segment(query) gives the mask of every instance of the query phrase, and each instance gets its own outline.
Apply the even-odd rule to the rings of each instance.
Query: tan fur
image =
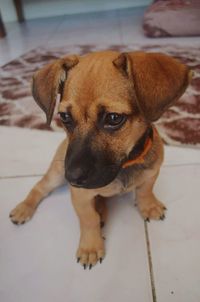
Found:
[[[68,133],[67,138],[59,147],[49,169],[45,175],[30,192],[26,199],[13,210],[10,215],[13,222],[19,224],[23,223],[31,218],[41,200],[57,187],[65,183],[64,159],[68,145],[78,133],[83,137],[95,129],[100,106],[110,112],[125,113],[130,117],[123,127],[111,135],[103,131],[97,131],[91,145],[94,150],[103,148],[109,151],[116,160],[121,160],[124,155],[128,155],[134,145],[144,132],[151,121],[155,120],[183,93],[188,83],[188,71],[186,67],[170,57],[159,54],[132,53],[122,54],[112,51],[89,54],[82,57],[73,56],[61,59],[44,68],[35,75],[33,83],[34,97],[46,114],[49,123],[52,115],[56,96],[59,91],[61,82],[66,78],[61,102],[58,111],[65,112],[70,109],[73,116],[77,122],[77,126],[73,133]],[[160,138],[157,134],[153,140],[152,149],[144,157],[146,168],[137,169],[131,177],[128,183],[124,183],[117,178],[105,187],[96,189],[84,189],[70,186],[72,201],[75,210],[79,218],[81,231],[79,247],[77,251],[77,257],[81,264],[92,266],[105,255],[104,242],[101,233],[100,221],[105,221],[107,215],[104,200],[108,197],[135,189],[139,211],[144,219],[164,219],[165,206],[153,195],[153,186],[158,176],[163,159],[163,146]]]

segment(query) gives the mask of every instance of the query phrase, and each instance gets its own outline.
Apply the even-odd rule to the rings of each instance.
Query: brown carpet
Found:
[[[200,52],[198,47],[179,47],[174,45],[162,46],[157,45],[151,46],[127,45],[129,46],[119,45],[110,45],[102,46],[88,45],[82,46],[78,45],[76,46],[65,46],[48,49],[44,47],[40,47],[31,51],[12,61],[0,68],[0,89],[1,93],[0,100],[0,125],[13,126],[40,129],[47,129],[57,131],[61,130],[58,120],[55,116],[50,129],[46,126],[44,114],[41,110],[35,103],[31,95],[30,83],[33,73],[44,65],[61,56],[71,53],[84,54],[88,52],[106,49],[111,49],[121,51],[126,51],[141,50],[155,52],[162,52],[173,56],[179,59],[190,67],[195,73],[194,77],[191,84],[184,95],[177,101],[176,105],[169,109],[156,124],[163,139],[166,144],[183,146],[200,147]]]

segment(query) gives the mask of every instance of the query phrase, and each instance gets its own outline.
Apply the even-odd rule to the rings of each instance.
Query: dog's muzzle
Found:
[[[116,177],[121,167],[119,164],[113,163],[110,155],[96,150],[94,152],[90,147],[89,142],[86,141],[81,144],[79,139],[79,141],[73,141],[68,148],[65,159],[65,176],[68,182],[73,186],[83,188],[91,189],[103,187],[107,185],[113,181]]]

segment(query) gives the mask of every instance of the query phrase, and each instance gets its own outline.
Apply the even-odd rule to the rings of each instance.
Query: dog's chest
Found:
[[[144,170],[144,166],[143,168],[142,165],[134,165],[133,167],[125,168],[127,169],[122,169],[118,175],[117,179],[119,180],[122,186],[124,193],[125,191],[129,191],[131,190],[137,185],[138,179],[141,175]]]
[[[132,167],[125,169],[121,170],[116,179],[111,183],[103,188],[99,189],[99,195],[107,197],[122,193],[127,192],[134,190],[138,183],[138,179],[139,179],[142,173],[143,169],[140,168],[142,167],[138,165],[137,167]]]

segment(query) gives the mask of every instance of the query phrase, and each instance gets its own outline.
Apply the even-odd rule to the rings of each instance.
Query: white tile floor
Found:
[[[24,197],[46,169],[57,146],[64,134],[24,129],[0,127],[1,146],[0,151],[0,295],[0,302],[25,301],[92,302],[117,301],[166,302],[200,302],[200,296],[200,224],[199,219],[200,205],[199,201],[200,189],[200,154],[198,150],[166,147],[165,161],[155,188],[157,195],[168,206],[167,217],[164,222],[151,222],[146,229],[129,195],[112,199],[110,203],[110,217],[105,229],[107,255],[102,265],[97,265],[92,271],[84,271],[75,261],[75,252],[78,241],[78,221],[72,208],[68,188],[62,188],[51,195],[42,203],[33,219],[28,223],[20,227],[11,224],[8,218],[9,211]],[[137,9],[64,17],[50,18],[30,21],[23,25],[8,24],[8,37],[0,42],[0,65],[41,44],[56,45],[60,44],[115,43],[181,43],[200,44],[197,38],[164,39],[154,40],[142,37],[140,24],[144,9]],[[148,233],[150,244],[147,249],[146,238]],[[150,267],[148,252],[153,260]],[[152,298],[152,285],[156,287]],[[149,270],[151,266],[152,275]]]

